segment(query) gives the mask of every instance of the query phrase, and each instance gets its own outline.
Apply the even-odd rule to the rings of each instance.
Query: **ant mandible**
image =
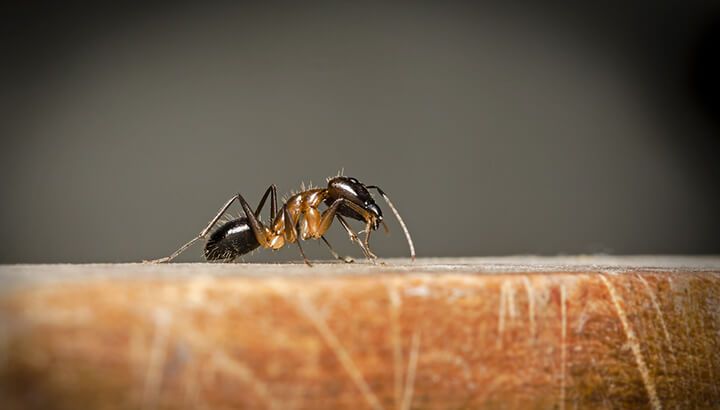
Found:
[[[334,250],[324,236],[334,219],[337,218],[350,237],[351,241],[356,242],[369,260],[374,261],[377,257],[369,248],[370,233],[382,224],[387,231],[381,210],[367,189],[375,189],[385,200],[397,218],[405,234],[410,250],[411,258],[415,260],[415,252],[413,243],[407,228],[395,207],[382,189],[374,185],[366,186],[353,177],[338,176],[328,179],[328,187],[304,189],[288,198],[278,213],[277,208],[277,188],[272,184],[265,192],[256,210],[252,210],[245,199],[239,193],[228,200],[218,213],[200,233],[169,256],[151,261],[155,263],[170,262],[197,241],[206,237],[236,199],[246,215],[226,222],[210,234],[204,248],[204,255],[207,261],[222,261],[229,262],[260,247],[276,250],[287,244],[296,243],[306,264],[312,266],[302,249],[301,240],[314,239],[322,239],[336,259],[352,262],[351,258],[342,258]],[[365,222],[365,237],[362,242],[343,217],[350,218]],[[260,214],[269,195],[270,197],[270,220],[267,226],[260,220]],[[329,207],[321,212],[318,208],[323,202]]]

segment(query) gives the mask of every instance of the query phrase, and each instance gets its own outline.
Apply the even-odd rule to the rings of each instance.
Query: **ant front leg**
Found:
[[[370,251],[369,243],[370,235],[372,231],[371,227],[371,223],[369,220],[366,224],[365,231],[365,236],[364,243],[365,247],[370,255],[374,258],[378,258],[375,254]]]
[[[374,259],[377,259],[377,255],[374,254],[369,248],[369,244],[365,245],[369,239],[366,235],[366,241],[361,241],[356,233],[352,229],[347,221],[340,215],[336,215],[337,218],[350,237],[351,242],[356,242],[362,250],[366,257],[374,262]]]
[[[351,240],[357,242],[360,247],[367,258],[374,262],[377,256],[370,252],[369,247],[360,241],[345,220],[336,212],[341,205],[346,205],[360,214],[368,223],[368,228],[369,226],[370,216],[368,212],[357,205],[343,198],[339,198],[333,202],[331,206],[323,212],[318,231],[322,234],[326,232],[334,218],[337,217],[350,236]]]

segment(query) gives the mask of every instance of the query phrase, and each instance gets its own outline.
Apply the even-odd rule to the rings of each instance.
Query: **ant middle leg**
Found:
[[[268,194],[271,198],[270,207],[270,223],[276,218],[277,208],[277,188],[273,183],[265,192],[260,201],[254,213],[256,217],[260,218],[260,214],[265,204]]]
[[[348,256],[343,257],[338,254],[333,248],[324,236],[324,235],[319,236],[322,240],[327,246],[329,250],[336,259],[343,261],[346,263],[353,263],[354,259]]]
[[[304,261],[308,266],[312,266],[304,251],[300,242],[302,240],[296,228],[298,221],[293,221],[292,217],[286,206],[283,206],[282,210],[285,221],[285,231],[286,243],[291,242],[293,238],[297,244]]]

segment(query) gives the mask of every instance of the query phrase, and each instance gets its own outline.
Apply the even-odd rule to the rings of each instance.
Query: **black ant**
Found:
[[[349,235],[351,240],[359,245],[367,258],[374,261],[377,257],[369,248],[370,233],[382,223],[387,233],[381,210],[367,189],[375,189],[383,197],[394,213],[403,229],[410,249],[411,258],[415,260],[415,252],[413,243],[407,228],[395,207],[382,189],[374,185],[366,186],[353,177],[338,176],[328,179],[327,188],[311,188],[292,195],[277,212],[277,190],[275,184],[268,187],[254,212],[240,193],[228,200],[218,213],[198,235],[169,256],[151,261],[158,263],[171,261],[198,240],[205,238],[236,199],[246,215],[226,222],[210,234],[204,248],[204,255],[207,261],[222,261],[229,262],[260,247],[276,250],[290,243],[296,243],[306,264],[311,266],[302,248],[301,240],[320,239],[326,244],[335,258],[349,262],[353,260],[349,258],[342,258],[334,250],[324,235],[336,217]],[[361,242],[343,217],[351,218],[365,222],[365,238]],[[271,198],[269,226],[263,225],[260,215],[269,194]],[[321,212],[318,208],[323,202],[329,207]]]

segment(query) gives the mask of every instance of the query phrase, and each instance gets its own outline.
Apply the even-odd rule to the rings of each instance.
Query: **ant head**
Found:
[[[343,198],[359,206],[370,214],[372,229],[377,229],[383,220],[382,211],[376,203],[364,184],[352,177],[338,176],[328,180],[328,196],[325,202],[329,207],[336,199]],[[366,222],[365,218],[353,209],[345,205],[341,205],[337,212],[343,216]]]

